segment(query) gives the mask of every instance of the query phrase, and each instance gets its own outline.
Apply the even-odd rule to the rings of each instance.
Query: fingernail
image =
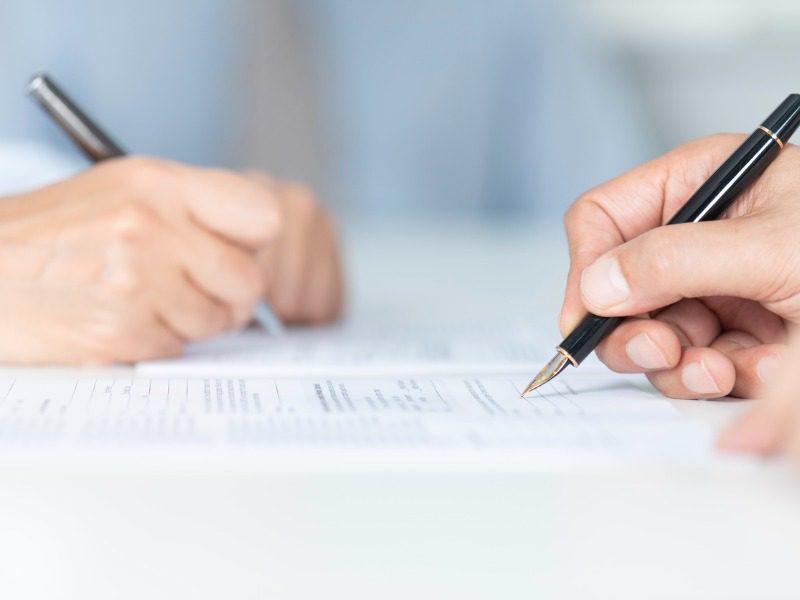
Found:
[[[664,369],[669,366],[668,362],[660,350],[647,333],[639,333],[628,341],[625,347],[626,352],[630,360],[636,365],[644,369]]]
[[[783,364],[782,356],[778,355],[770,355],[759,360],[756,369],[759,379],[763,382],[769,382],[775,377],[780,370]]]
[[[599,308],[609,308],[626,300],[630,294],[630,289],[621,269],[618,259],[614,257],[607,257],[599,260],[585,269],[581,277],[581,292],[588,305]]]
[[[719,394],[721,390],[705,365],[704,361],[690,363],[683,368],[681,374],[681,379],[685,387],[692,392],[703,395],[715,394]]]

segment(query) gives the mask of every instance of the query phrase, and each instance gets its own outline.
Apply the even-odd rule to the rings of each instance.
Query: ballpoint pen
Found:
[[[37,74],[31,80],[28,87],[29,93],[73,141],[93,162],[97,162],[126,155],[125,151],[95,123],[45,74]],[[282,333],[285,327],[264,300],[255,306],[253,317],[265,330],[274,335]]]
[[[762,173],[783,148],[800,124],[800,94],[790,94],[765,120],[700,187],[678,211],[666,225],[701,222],[718,219],[743,189]],[[577,366],[595,349],[597,345],[623,321],[624,317],[604,317],[588,314],[570,334],[556,347],[556,354],[534,378],[522,394],[523,397],[560,374],[568,365]]]

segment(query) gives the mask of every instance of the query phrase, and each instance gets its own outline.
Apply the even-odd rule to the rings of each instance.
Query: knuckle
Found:
[[[308,187],[302,184],[296,183],[292,183],[287,186],[288,194],[292,207],[297,214],[309,218],[317,213],[318,207],[314,192]]]
[[[111,311],[103,315],[89,326],[87,332],[91,341],[92,349],[91,353],[93,360],[104,362],[111,362],[122,360],[135,340],[129,327],[128,320],[121,312]]]
[[[139,203],[126,203],[116,209],[112,218],[111,229],[112,233],[119,239],[129,241],[138,241],[151,236],[155,228],[158,226],[159,220],[154,211]]]
[[[576,200],[566,211],[563,218],[563,225],[568,235],[573,235],[580,226],[593,221],[597,221],[598,212],[605,213],[596,197],[591,192],[587,192]]]
[[[280,225],[275,226],[276,223],[281,224],[281,219],[274,207],[270,206],[265,203],[260,210],[252,211],[248,218],[250,222],[248,242],[252,247],[263,247],[275,239],[276,233],[280,228]]]
[[[121,297],[130,297],[143,290],[146,284],[143,271],[139,267],[137,257],[139,253],[139,247],[133,240],[122,238],[116,238],[108,246],[105,251],[105,264],[100,281],[103,290],[117,300]]]
[[[564,214],[563,221],[564,228],[569,231],[574,223],[578,220],[579,216],[585,207],[585,197],[580,197],[568,207]]]
[[[125,267],[115,269],[105,278],[104,283],[105,289],[112,294],[122,296],[131,296],[143,290],[144,286],[144,279],[139,271],[130,265],[123,266]]]
[[[293,201],[289,199],[285,204],[280,201],[280,197],[275,197],[269,190],[264,190],[263,193],[258,194],[253,201],[249,201],[242,207],[247,208],[242,217],[246,220],[247,239],[249,245],[258,247],[263,246],[273,240],[282,227],[285,219],[285,214],[294,209]]]
[[[672,279],[683,258],[683,252],[681,244],[675,244],[667,228],[663,228],[649,232],[642,236],[641,247],[635,253],[637,260],[643,261],[642,274],[652,281],[667,281]]]
[[[174,176],[174,166],[167,161],[158,158],[147,156],[134,156],[126,159],[129,176],[133,178],[141,178],[149,180],[154,180],[168,178]]]
[[[161,159],[145,156],[135,156],[121,159],[117,165],[119,179],[128,187],[146,195],[161,189],[176,177],[176,170],[174,165]]]

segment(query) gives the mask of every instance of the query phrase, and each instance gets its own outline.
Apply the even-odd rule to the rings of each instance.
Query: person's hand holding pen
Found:
[[[800,464],[800,332],[796,332],[791,348],[786,352],[784,365],[765,387],[764,397],[741,418],[732,423],[721,435],[717,444],[720,449],[733,452],[744,452],[767,456],[785,452],[796,464]]]
[[[560,322],[562,331],[567,334],[588,311],[604,316],[641,315],[624,321],[597,349],[598,357],[615,372],[645,372],[653,384],[666,395],[681,398],[710,398],[732,394],[744,397],[753,397],[776,372],[783,359],[788,324],[800,322],[800,148],[788,145],[770,168],[741,195],[724,220],[661,227],[741,140],[739,136],[721,135],[693,142],[584,194],[570,209],[565,220],[572,260]]]
[[[108,160],[71,179],[43,189],[3,200],[0,210],[0,363],[96,363],[125,362],[177,354],[185,344],[249,322],[254,306],[266,293],[281,316],[290,322],[321,321],[333,318],[341,307],[341,284],[336,249],[329,221],[322,215],[310,194],[297,188],[221,170],[198,169],[154,159],[133,157]]]

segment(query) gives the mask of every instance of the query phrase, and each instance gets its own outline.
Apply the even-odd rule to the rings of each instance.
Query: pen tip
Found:
[[[530,393],[556,377],[569,363],[568,358],[560,352],[555,357],[548,362],[527,386],[520,396],[522,400]]]

